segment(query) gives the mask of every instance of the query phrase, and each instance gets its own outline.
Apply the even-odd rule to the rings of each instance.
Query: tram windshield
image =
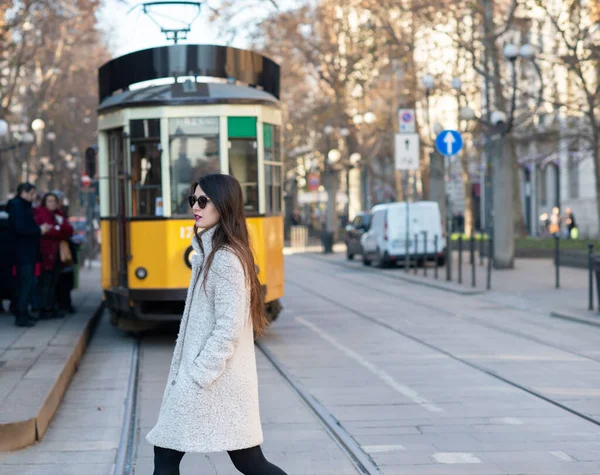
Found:
[[[218,117],[210,118],[178,118],[169,120],[170,138],[170,153],[171,167],[170,171],[171,185],[171,206],[173,215],[189,215],[188,198],[192,182],[202,175],[210,173],[216,173],[220,171],[219,151],[219,121]]]

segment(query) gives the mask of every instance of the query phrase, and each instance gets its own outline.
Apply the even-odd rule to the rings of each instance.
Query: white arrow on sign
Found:
[[[443,140],[446,145],[447,149],[447,153],[448,155],[452,155],[453,147],[452,147],[456,140],[455,139],[452,133],[448,132],[447,132]]]

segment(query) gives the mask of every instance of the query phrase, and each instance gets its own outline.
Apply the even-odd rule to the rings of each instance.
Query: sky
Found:
[[[109,46],[113,57],[144,49],[172,44],[172,41],[168,41],[157,25],[138,7],[130,11],[133,6],[143,3],[139,0],[129,0],[128,4],[119,0],[105,0],[104,5],[99,14],[99,20],[100,28],[106,32]],[[210,12],[205,8],[201,7],[201,13],[191,26],[191,31],[188,35],[188,39],[180,43],[207,44],[225,44],[225,38],[220,38],[218,30],[209,21]],[[165,7],[153,7],[153,17],[160,25],[165,27],[182,26],[182,23],[177,23],[157,14],[167,15],[177,20],[182,19],[191,19],[198,11],[193,7],[167,6]],[[242,37],[231,42],[231,46],[243,48],[247,47],[247,43]]]
[[[103,0],[104,4],[98,15],[100,28],[107,33],[109,47],[114,58],[138,50],[173,44],[172,41],[168,41],[157,25],[145,14],[140,6],[145,0]],[[219,34],[218,28],[209,21],[211,12],[206,7],[202,5],[200,15],[193,23],[187,39],[180,43],[205,44],[227,44],[228,39]],[[183,26],[181,22],[173,22],[163,16],[166,15],[177,20],[193,18],[197,13],[197,8],[193,7],[171,6],[159,7],[155,6],[151,9],[156,14],[151,16],[163,27]],[[268,8],[269,2],[265,1],[265,9],[249,9],[243,14],[238,14],[238,20],[250,23],[254,20],[273,10]],[[311,0],[278,0],[281,9],[288,9]],[[240,36],[230,43],[230,47],[248,48],[248,44],[242,33]]]

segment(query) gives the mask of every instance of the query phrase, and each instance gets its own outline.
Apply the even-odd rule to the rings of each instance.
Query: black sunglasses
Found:
[[[204,209],[211,200],[206,196],[202,195],[204,196],[197,197],[194,195],[188,197],[189,204],[192,209],[197,201],[198,204],[200,209]]]

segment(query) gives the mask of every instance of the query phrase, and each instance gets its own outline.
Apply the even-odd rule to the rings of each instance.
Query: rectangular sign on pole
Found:
[[[415,109],[398,109],[398,129],[400,133],[416,133],[415,116]]]
[[[398,170],[415,170],[419,168],[420,146],[419,134],[413,133],[409,134],[395,134],[395,168]]]

